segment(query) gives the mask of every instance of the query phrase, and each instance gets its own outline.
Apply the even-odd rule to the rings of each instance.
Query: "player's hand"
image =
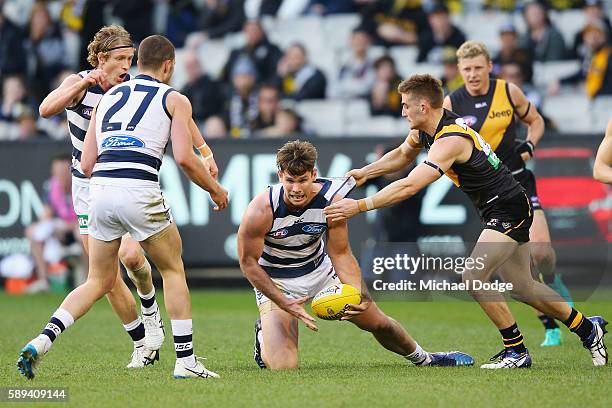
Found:
[[[214,179],[217,180],[218,176],[218,169],[215,159],[214,161],[214,157],[210,157],[209,159],[202,159],[205,167],[206,167],[209,172]]]
[[[535,145],[530,141],[525,141],[521,143],[515,149],[517,153],[519,153],[523,161],[527,161],[533,158],[535,150]]]
[[[364,298],[361,303],[357,305],[351,304],[347,305],[348,309],[344,312],[344,316],[339,320],[350,320],[364,313],[371,306],[372,302]]]
[[[356,183],[356,186],[359,187],[363,185],[367,180],[367,175],[364,169],[362,168],[360,169],[353,169],[346,173],[345,177],[353,177]]]
[[[310,298],[307,297],[303,297],[298,299],[290,300],[281,307],[285,311],[300,320],[310,329],[314,331],[319,331],[315,323],[315,319],[309,314],[305,311],[303,304]]]
[[[229,200],[229,196],[228,191],[224,189],[221,185],[218,185],[218,189],[210,192],[210,196],[216,205],[213,209],[213,211],[220,211],[224,209],[228,206]]]
[[[81,81],[85,90],[89,88],[97,85],[101,85],[107,78],[107,74],[102,70],[100,69],[96,69],[89,72]]]
[[[331,220],[332,222],[345,220],[352,217],[360,212],[357,200],[349,199],[345,198],[332,204],[324,209],[324,213],[327,219]]]

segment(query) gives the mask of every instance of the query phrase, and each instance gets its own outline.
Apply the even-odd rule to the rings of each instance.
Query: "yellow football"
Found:
[[[335,284],[320,291],[313,299],[311,306],[316,316],[322,319],[329,320],[338,320],[344,316],[344,312],[348,309],[348,304],[360,304],[361,300],[360,292],[353,286],[346,284]]]

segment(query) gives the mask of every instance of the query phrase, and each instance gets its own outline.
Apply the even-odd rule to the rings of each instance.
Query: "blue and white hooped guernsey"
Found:
[[[154,184],[158,185],[158,174],[166,147],[170,137],[171,123],[171,116],[166,107],[166,98],[174,89],[149,76],[140,74],[133,79],[111,88],[101,99],[96,110],[96,138],[98,149],[98,157],[93,170],[92,180],[99,184],[141,185],[150,186]]]
[[[80,163],[84,139],[90,122],[92,111],[97,105],[104,94],[104,90],[98,85],[87,89],[81,99],[76,105],[66,108],[66,112],[72,146],[72,162],[71,171],[73,176],[84,180],[88,181],[82,171]],[[87,70],[77,73],[83,79],[90,71]],[[129,80],[129,75],[126,79]]]
[[[273,213],[273,224],[271,230],[265,235],[263,252],[258,261],[259,265],[273,278],[296,278],[312,272],[322,263],[327,255],[324,245],[323,236],[327,230],[327,224],[323,210],[337,196],[345,198],[355,186],[354,178],[320,178],[315,181],[324,185],[306,208],[296,212],[289,209],[283,199],[284,191],[282,184],[277,184],[269,187],[269,198]]]

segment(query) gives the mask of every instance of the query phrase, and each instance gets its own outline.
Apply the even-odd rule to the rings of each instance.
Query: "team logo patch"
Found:
[[[311,224],[307,224],[302,227],[302,231],[308,234],[319,234],[325,231],[326,230],[326,226],[322,225]]]
[[[84,107],[82,110],[82,115],[89,119],[91,118],[91,116],[93,108],[89,107]]]
[[[270,233],[270,236],[274,238],[282,238],[286,236],[289,232],[288,229],[284,228]]]
[[[145,145],[143,141],[138,138],[130,136],[113,136],[106,138],[102,141],[101,148],[125,148],[144,147]]]
[[[503,221],[502,226],[505,229],[509,229],[511,227],[511,223],[509,222],[504,222]]]
[[[467,126],[471,127],[472,126],[477,123],[477,118],[476,116],[468,115],[467,116],[463,116],[462,118]]]

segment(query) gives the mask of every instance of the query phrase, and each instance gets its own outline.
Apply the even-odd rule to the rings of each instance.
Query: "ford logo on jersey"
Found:
[[[143,141],[135,137],[127,136],[111,136],[104,139],[101,145],[102,148],[125,148],[144,147],[145,145]]]
[[[323,225],[309,224],[304,226],[303,225],[302,229],[305,233],[310,234],[319,234],[326,230],[326,226]]]

